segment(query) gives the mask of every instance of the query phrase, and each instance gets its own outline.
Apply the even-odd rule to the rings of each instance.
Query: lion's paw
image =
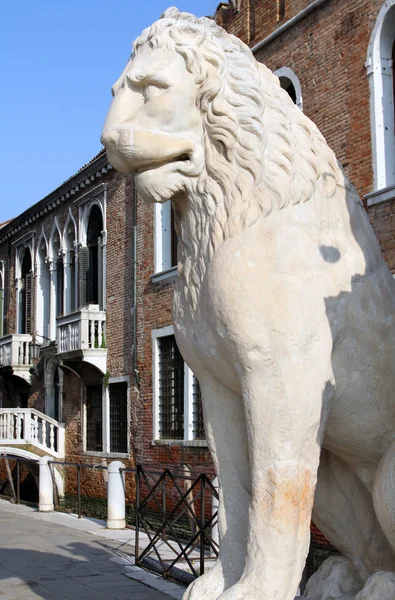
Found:
[[[374,574],[369,578],[364,587],[358,594],[354,600],[393,600],[395,597],[395,573],[382,571]]]
[[[309,600],[356,600],[356,596],[363,586],[363,582],[358,579],[351,562],[347,558],[339,556],[333,556],[324,561],[324,562],[316,573],[314,573],[307,583],[305,591],[302,598]]]
[[[248,578],[244,578],[219,596],[218,600],[262,600],[263,596],[262,594],[264,590],[251,582]]]
[[[219,560],[211,570],[201,576],[189,585],[183,597],[183,600],[208,600],[216,600],[221,595],[225,588],[225,583],[221,565]]]

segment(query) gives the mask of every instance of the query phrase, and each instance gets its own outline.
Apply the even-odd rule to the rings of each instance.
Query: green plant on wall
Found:
[[[104,335],[104,333],[102,333],[102,337],[100,347],[101,348],[105,349],[106,347],[106,341]]]
[[[103,383],[105,388],[108,388],[110,375],[109,371],[106,371],[106,372],[103,377]]]
[[[105,337],[103,332],[101,336],[101,342],[99,346],[99,340],[97,335],[95,336],[94,347],[96,349],[100,349],[98,348],[105,349],[106,347],[106,342]]]

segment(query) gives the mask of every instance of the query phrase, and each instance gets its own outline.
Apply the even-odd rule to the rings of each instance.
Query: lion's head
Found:
[[[330,195],[341,180],[335,158],[316,127],[292,102],[287,93],[281,89],[277,78],[265,67],[256,61],[249,48],[237,38],[228,34],[211,19],[201,18],[170,8],[135,41],[131,57],[125,69],[113,88],[114,98],[101,136],[110,161],[119,171],[136,173],[136,186],[143,199],[152,202],[165,202],[172,197],[181,214],[188,206],[188,218],[181,226],[181,253],[197,239],[210,255],[219,243],[244,227],[250,226],[272,210],[311,199],[318,181],[323,182],[325,195]]]

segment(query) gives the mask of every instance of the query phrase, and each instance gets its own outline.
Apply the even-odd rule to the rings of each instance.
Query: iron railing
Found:
[[[219,552],[218,533],[218,508],[219,494],[214,480],[206,474],[197,475],[172,472],[168,469],[162,470],[149,470],[138,464],[137,469],[128,468],[120,469],[126,475],[131,473],[134,477],[135,498],[129,499],[135,506],[135,564],[157,572],[164,577],[179,580],[185,583],[189,583],[204,573],[208,564],[217,558]],[[81,469],[107,470],[107,465],[52,460],[47,462],[51,467],[54,489],[54,503],[58,505],[53,465],[76,468],[77,490],[77,510],[78,518],[82,518],[81,483]],[[20,462],[34,462],[28,459],[0,454],[0,458],[4,458],[6,464],[9,460],[16,461],[16,486],[11,486],[15,502],[20,504]],[[313,547],[311,544],[300,587],[301,593],[313,571]]]
[[[56,465],[64,467],[71,467],[76,468],[77,490],[77,514],[79,519],[83,518],[82,517],[82,507],[81,484],[81,469],[103,470],[107,471],[108,467],[107,465],[99,464],[80,463],[64,461],[59,461],[47,461],[51,468],[52,478],[54,487],[54,491],[56,492],[55,479],[54,471],[51,465]],[[55,504],[59,508],[59,502],[55,494],[54,496]]]
[[[7,476],[7,480],[10,487],[11,495],[12,500],[17,504],[21,504],[21,468],[20,463],[26,463],[31,465],[35,464],[38,468],[38,463],[28,458],[20,457],[7,454],[2,454],[0,450],[0,460],[3,459],[6,471]],[[15,463],[15,470],[11,468],[10,461]],[[29,468],[28,467],[28,471],[31,472]]]
[[[126,473],[130,472],[135,474],[136,488],[135,556],[136,564],[158,571],[165,577],[180,579],[187,583],[205,572],[206,562],[217,558],[219,549],[217,529],[218,513],[218,492],[210,477],[205,474],[193,475],[172,473],[168,468],[163,471],[145,470],[141,465],[135,469],[123,469]],[[149,542],[140,548],[141,534],[145,534]]]

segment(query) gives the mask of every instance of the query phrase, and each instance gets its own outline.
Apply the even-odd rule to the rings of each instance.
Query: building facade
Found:
[[[97,462],[108,456],[129,459],[131,447],[130,436],[130,419],[133,390],[133,323],[131,317],[133,306],[133,181],[114,172],[103,152],[49,195],[0,229],[1,316],[0,351],[0,450],[9,449],[11,453],[21,456],[49,454],[55,459],[79,462]],[[85,492],[94,494],[96,484],[103,493],[103,480],[95,475],[86,484]],[[70,470],[70,487],[74,488],[73,475]]]
[[[98,156],[48,196],[0,228],[0,451],[25,457],[49,454],[56,460],[97,464],[120,458],[131,468],[138,462],[148,467],[185,467],[191,470],[212,470],[205,440],[199,384],[182,359],[175,342],[171,322],[172,285],[176,276],[176,241],[170,202],[159,209],[145,205],[136,197],[133,177],[114,172],[102,151]],[[105,496],[105,481],[100,472],[86,470],[83,477],[83,494],[93,497]],[[63,489],[68,495],[76,492],[76,471],[65,468]]]

